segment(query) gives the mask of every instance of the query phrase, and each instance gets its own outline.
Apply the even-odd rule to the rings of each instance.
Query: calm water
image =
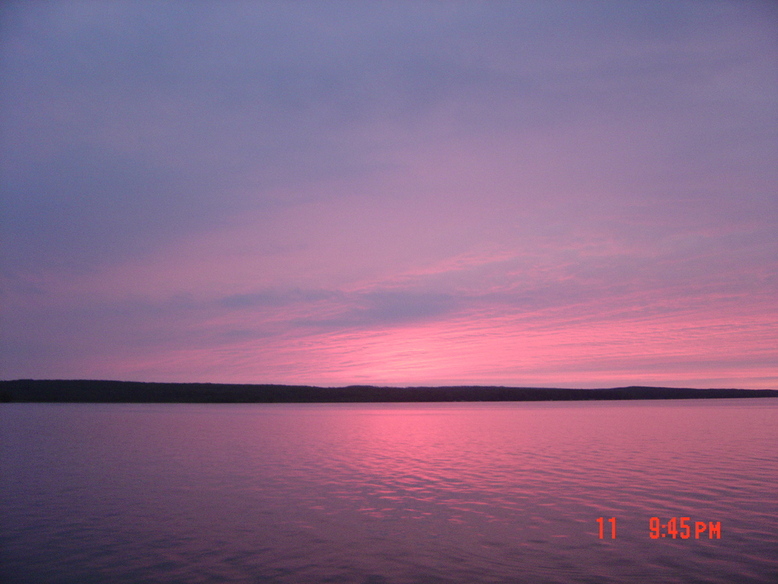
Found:
[[[778,582],[778,399],[752,400],[557,403],[293,405],[185,405],[5,404],[0,407],[2,532],[0,536],[2,581],[10,583],[236,582],[335,583]],[[691,522],[721,522],[721,539],[649,538],[649,518],[691,517]],[[605,517],[605,539],[599,539],[597,517]],[[611,539],[609,517],[617,517],[617,538]]]

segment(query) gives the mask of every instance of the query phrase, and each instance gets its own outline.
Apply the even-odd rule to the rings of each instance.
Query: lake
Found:
[[[778,582],[778,398],[757,399],[587,402],[384,404],[0,404],[1,579],[7,583],[243,582],[270,583],[439,583]]]

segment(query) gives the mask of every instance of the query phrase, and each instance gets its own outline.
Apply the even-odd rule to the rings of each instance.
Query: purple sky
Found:
[[[105,378],[127,380],[390,385],[487,384],[592,387],[638,384],[710,387],[778,387],[778,4],[766,1],[286,2],[4,2],[0,10],[0,378]]]

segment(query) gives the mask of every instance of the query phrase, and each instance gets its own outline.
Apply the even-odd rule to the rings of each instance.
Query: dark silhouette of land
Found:
[[[333,388],[310,386],[191,383],[166,383],[84,380],[15,380],[0,382],[0,402],[69,402],[92,403],[342,403],[365,402],[456,402],[548,401],[743,398],[778,397],[778,390],[715,389],[672,388],[636,386],[602,389],[531,388],[490,386],[402,387],[353,386]]]

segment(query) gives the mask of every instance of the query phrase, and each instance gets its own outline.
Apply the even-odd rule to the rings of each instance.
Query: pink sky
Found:
[[[421,385],[468,384],[580,387],[631,385],[778,388],[778,120],[778,10],[769,2],[626,4],[619,2],[296,4],[151,3],[9,3],[0,40],[2,149],[0,377],[268,383]]]

